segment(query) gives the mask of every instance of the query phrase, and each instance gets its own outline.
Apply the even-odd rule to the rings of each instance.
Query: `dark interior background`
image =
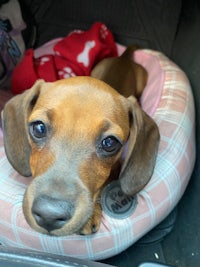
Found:
[[[27,30],[23,33],[27,47],[33,46],[37,47],[50,40],[56,37],[66,36],[71,30],[78,29],[87,30],[94,21],[101,21],[105,23],[113,33],[116,41],[124,45],[137,44],[144,48],[149,48],[161,51],[174,61],[185,71],[188,76],[192,86],[196,108],[196,120],[197,158],[195,168],[188,187],[184,195],[177,208],[165,222],[159,226],[145,238],[134,245],[119,255],[103,261],[120,267],[133,267],[138,266],[141,262],[150,261],[165,263],[173,266],[184,267],[195,267],[200,266],[200,210],[199,206],[200,200],[200,165],[199,161],[200,153],[199,132],[200,120],[199,121],[200,104],[200,1],[196,0],[96,0],[61,0],[57,1],[53,0],[20,0],[21,5],[24,18],[28,26]]]

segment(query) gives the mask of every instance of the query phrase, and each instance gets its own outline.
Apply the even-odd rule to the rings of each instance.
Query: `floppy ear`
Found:
[[[26,91],[22,94],[16,96],[6,103],[5,107],[1,114],[2,118],[2,123],[4,135],[4,141],[5,151],[8,159],[11,164],[21,175],[26,176],[31,176],[31,172],[29,162],[31,150],[28,140],[28,132],[27,119],[37,100],[39,96],[40,92],[41,85],[43,82],[42,80],[38,80],[32,88]]]
[[[160,137],[158,128],[156,124],[140,107],[135,98],[131,96],[127,99],[129,107],[130,121],[130,134],[128,144],[128,148],[126,152],[126,157],[123,163],[119,178],[121,186],[123,192],[129,195],[133,195],[140,191],[148,182],[152,176],[155,164],[158,148],[159,141]]]

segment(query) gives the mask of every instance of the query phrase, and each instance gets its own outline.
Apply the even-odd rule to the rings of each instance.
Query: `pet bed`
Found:
[[[148,114],[154,118],[160,130],[161,138],[155,169],[151,180],[135,199],[135,205],[128,217],[119,219],[115,217],[110,217],[109,213],[103,212],[102,221],[100,229],[97,233],[89,236],[84,236],[74,235],[66,237],[55,237],[40,234],[31,229],[24,219],[22,208],[22,201],[24,192],[31,179],[22,177],[13,170],[6,158],[3,146],[3,134],[0,130],[0,243],[6,246],[11,246],[42,251],[60,255],[66,255],[81,258],[87,258],[95,260],[104,259],[115,255],[121,252],[134,243],[152,229],[170,213],[177,204],[185,190],[191,175],[195,161],[194,110],[193,99],[189,82],[184,73],[172,62],[161,53],[150,50],[138,50],[135,54],[135,60],[146,68],[149,75],[148,82],[142,97],[141,102],[142,107]],[[118,51],[120,55],[125,48],[118,45]]]

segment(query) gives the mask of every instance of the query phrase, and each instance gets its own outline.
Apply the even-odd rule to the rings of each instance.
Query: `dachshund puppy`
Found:
[[[155,123],[140,107],[134,95],[126,98],[104,82],[91,77],[74,77],[68,79],[47,83],[42,80],[37,81],[33,87],[22,94],[14,97],[6,104],[2,114],[5,150],[9,161],[16,170],[23,176],[32,176],[32,180],[25,193],[23,201],[23,209],[26,220],[32,228],[41,233],[59,236],[74,234],[89,234],[94,233],[99,230],[101,219],[101,206],[99,202],[99,197],[104,186],[113,179],[119,179],[123,191],[128,195],[134,195],[146,185],[151,177],[154,169],[159,140],[159,132]]]

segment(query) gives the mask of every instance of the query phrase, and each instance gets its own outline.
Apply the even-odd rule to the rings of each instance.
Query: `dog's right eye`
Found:
[[[41,139],[45,137],[46,137],[47,133],[46,125],[41,121],[35,121],[31,123],[29,127],[30,133],[33,138],[37,139]]]

